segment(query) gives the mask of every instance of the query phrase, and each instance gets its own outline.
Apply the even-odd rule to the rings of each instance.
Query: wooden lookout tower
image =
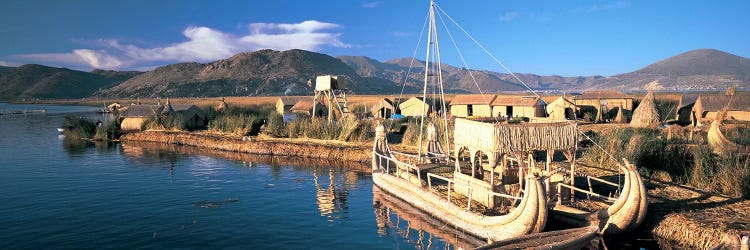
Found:
[[[326,75],[317,76],[315,83],[315,93],[313,103],[321,101],[325,98],[325,105],[328,109],[328,117],[329,121],[332,121],[334,116],[338,115],[338,118],[346,117],[351,114],[346,99],[346,88],[343,79],[338,76]],[[312,115],[314,119],[316,115],[315,108],[313,107],[313,111]],[[338,112],[334,112],[334,108],[335,106]]]

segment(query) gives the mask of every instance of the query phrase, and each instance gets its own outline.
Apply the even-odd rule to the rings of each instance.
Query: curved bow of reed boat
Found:
[[[606,210],[607,222],[602,231],[607,234],[616,234],[632,230],[638,227],[644,221],[646,214],[648,205],[646,189],[643,181],[636,167],[625,160],[625,165],[620,165],[620,169],[624,172],[624,178],[625,182],[623,186],[622,192],[615,202]]]
[[[536,175],[527,175],[526,183],[523,196],[517,206],[507,214],[498,216],[487,216],[471,212],[467,208],[463,208],[423,187],[397,176],[389,174],[385,169],[387,164],[394,161],[385,136],[385,129],[381,126],[376,127],[376,137],[373,149],[373,182],[384,191],[405,201],[425,212],[473,235],[492,241],[498,241],[540,232],[544,229],[548,214],[546,203],[546,194],[542,178]]]

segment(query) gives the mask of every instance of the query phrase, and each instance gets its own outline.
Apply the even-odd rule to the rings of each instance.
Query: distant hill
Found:
[[[342,56],[335,58],[324,54],[295,49],[286,51],[263,50],[235,55],[229,58],[207,63],[180,63],[163,66],[147,72],[100,70],[88,72],[30,64],[17,67],[0,67],[0,99],[44,98],[119,97],[186,97],[221,96],[309,95],[313,93],[315,76],[329,74],[343,76],[351,92],[357,94],[391,94],[401,92],[405,80],[404,93],[419,93],[422,89],[424,61],[400,58],[383,62],[363,56]],[[607,77],[597,76],[562,77],[520,73],[515,75],[534,90],[551,90],[582,91],[594,89],[616,89],[626,91],[640,91],[647,89],[681,91],[708,91],[723,90],[730,86],[737,85],[739,90],[750,90],[750,59],[711,49],[690,51],[659,61],[636,71]],[[483,70],[471,70],[443,64],[442,73],[447,93],[476,93],[480,89],[486,92],[528,91],[513,75]],[[407,77],[411,63],[412,69]]]
[[[2,74],[4,72],[14,69],[14,67],[0,66],[0,74]]]
[[[313,82],[316,76],[329,74],[342,76],[353,93],[362,94],[391,93],[402,89],[390,80],[360,75],[341,61],[328,55],[307,51],[294,49],[286,51],[263,50],[247,53],[241,53],[226,59],[203,64],[199,63],[181,63],[164,66],[137,76],[114,87],[97,92],[96,96],[130,97],[227,96],[293,95],[311,95],[314,87]]]
[[[478,92],[477,84],[485,92],[522,91],[528,90],[519,81],[509,74],[483,70],[468,70],[450,65],[444,64],[440,66],[443,74],[445,88],[450,92]],[[424,78],[422,70],[424,66],[424,61],[407,58],[400,58],[382,62],[363,56],[342,56],[338,58],[354,69],[359,75],[383,78],[399,83],[403,82],[411,64],[412,70],[406,81],[406,85],[420,86]],[[599,76],[579,77],[541,76],[533,74],[516,74],[521,80],[535,90],[565,89],[586,84],[590,84],[604,77]]]
[[[0,99],[11,100],[15,100],[28,98],[49,99],[81,98],[90,96],[91,94],[100,89],[123,81],[138,73],[137,72],[117,73],[101,74],[97,71],[91,72],[86,72],[62,68],[58,68],[32,64],[28,64],[17,67],[3,67],[0,71]]]
[[[750,59],[738,56],[714,49],[701,49],[686,52],[657,62],[633,72],[613,76],[596,83],[592,88],[611,88],[627,90],[641,90],[646,88],[660,90],[723,90],[730,86],[736,85],[741,89],[750,89]]]

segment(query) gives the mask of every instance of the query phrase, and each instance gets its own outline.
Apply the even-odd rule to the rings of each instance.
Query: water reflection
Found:
[[[335,177],[333,169],[328,168],[328,183],[327,188],[320,184],[318,170],[316,167],[313,171],[314,182],[316,191],[316,200],[321,216],[327,216],[330,220],[334,213],[348,209],[348,204],[347,200],[348,192],[348,185],[344,185],[343,189],[337,189],[335,182]]]
[[[377,233],[384,236],[391,234],[402,238],[407,242],[414,244],[416,249],[432,249],[442,245],[447,249],[470,249],[486,244],[484,241],[457,229],[427,214],[405,202],[395,197],[380,190],[377,186],[373,186],[373,205],[377,227],[378,227]]]

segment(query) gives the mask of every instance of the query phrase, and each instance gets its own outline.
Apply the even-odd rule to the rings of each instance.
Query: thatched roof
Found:
[[[650,90],[633,113],[632,119],[630,123],[630,127],[645,128],[656,128],[661,125],[661,121],[656,107],[654,94],[653,90]]]
[[[391,110],[395,110],[395,107],[393,103],[390,99],[386,98],[384,98],[382,99],[370,109],[372,113],[373,112],[374,112],[384,108],[387,109]]]
[[[495,95],[478,95],[474,94],[476,95],[456,95],[451,101],[451,105],[488,105],[493,102],[496,97]]]
[[[596,90],[594,91],[587,91],[576,97],[576,99],[582,100],[583,99],[631,99],[633,98],[621,92],[612,90]]]
[[[732,96],[720,95],[712,95],[710,96],[700,96],[696,102],[700,101],[704,112],[707,111],[721,111],[729,102],[732,98]],[[731,111],[750,111],[750,97],[737,95],[732,103],[727,110]]]
[[[290,105],[294,105],[301,101],[307,101],[312,102],[313,98],[312,96],[282,96],[278,98],[277,102],[280,101],[286,106]]]
[[[549,123],[498,124],[480,122],[457,118],[455,122],[454,142],[457,148],[466,147],[472,150],[479,150],[487,153],[491,152],[500,153],[504,153],[537,150],[547,150],[552,149],[557,150],[570,149],[575,147],[577,142],[577,127],[576,123],[561,122]]]
[[[536,106],[540,99],[539,97],[533,96],[497,96],[491,104],[493,106]]]
[[[679,100],[677,110],[687,107],[695,103],[699,96],[694,94],[684,94],[686,95],[681,95]]]
[[[313,101],[311,100],[302,100],[297,102],[291,107],[290,111],[295,112],[310,112],[313,108]],[[319,102],[318,101],[317,108],[321,108],[325,107],[323,103]]]
[[[157,114],[160,114],[163,109],[163,105],[132,105],[119,116],[126,118],[141,117],[150,117]]]

